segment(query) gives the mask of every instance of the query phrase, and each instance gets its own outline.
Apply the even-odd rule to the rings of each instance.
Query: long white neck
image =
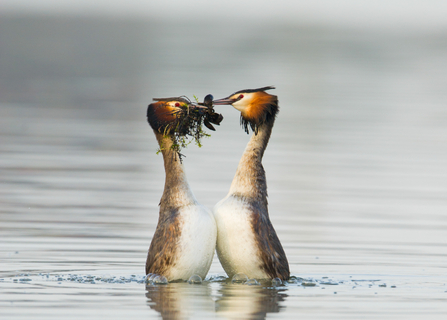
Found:
[[[230,188],[229,194],[243,198],[249,201],[253,201],[261,204],[267,206],[267,185],[265,173],[262,163],[262,158],[270,137],[273,125],[273,121],[272,123],[266,123],[260,126],[257,133],[252,135],[241,158],[235,175]]]
[[[180,207],[190,205],[196,203],[196,200],[192,191],[187,181],[186,175],[182,164],[177,153],[171,149],[173,142],[171,136],[164,136],[156,131],[155,133],[163,156],[165,171],[165,184],[163,194],[160,203],[160,213],[167,212]]]

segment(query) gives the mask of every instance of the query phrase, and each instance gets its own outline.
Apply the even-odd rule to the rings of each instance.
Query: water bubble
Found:
[[[248,280],[243,284],[248,285],[259,285],[259,282],[255,279],[250,279]]]
[[[304,281],[304,279],[300,277],[292,276],[291,275],[288,281],[290,283],[300,283]]]
[[[273,286],[279,286],[283,284],[281,279],[279,278],[275,278],[271,280],[272,287]]]
[[[153,284],[163,285],[168,284],[168,282],[167,278],[161,275],[157,275],[159,276],[154,277],[153,281],[152,279]]]
[[[249,280],[248,276],[242,273],[237,273],[239,274],[235,274],[232,278],[231,282],[234,283],[244,283]]]
[[[287,279],[287,283],[290,284],[298,284],[298,280],[296,279],[291,277],[288,281]]]
[[[193,275],[188,279],[188,283],[191,284],[201,284],[202,282],[202,278],[198,275]]]
[[[152,283],[154,279],[159,275],[155,274],[149,274],[151,275],[147,278],[148,280],[147,281],[151,283]]]
[[[147,284],[151,284],[153,279],[156,275],[157,274],[155,274],[150,273],[146,275],[145,279],[145,283]]]

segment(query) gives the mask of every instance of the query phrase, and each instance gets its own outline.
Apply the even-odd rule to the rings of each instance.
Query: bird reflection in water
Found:
[[[212,315],[215,311],[215,303],[212,294],[212,288],[208,285],[191,285],[185,282],[179,282],[175,283],[169,283],[169,285],[146,285],[146,292],[147,302],[150,308],[158,312],[163,319],[193,319],[197,314],[206,315]]]
[[[281,312],[284,307],[280,305],[287,298],[286,287],[271,287],[271,283],[251,286],[247,285],[226,283],[224,282],[209,282],[198,285],[193,285],[183,282],[181,283],[172,283],[162,286],[146,286],[146,292],[147,302],[150,308],[158,312],[163,319],[191,319],[200,317],[204,318],[215,317],[226,319],[265,319],[268,313],[276,313]]]

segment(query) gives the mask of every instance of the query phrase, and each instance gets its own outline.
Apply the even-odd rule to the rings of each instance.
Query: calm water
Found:
[[[112,21],[92,19],[0,17],[0,315],[5,319],[142,319],[209,319],[315,318],[319,319],[444,318],[447,311],[447,46],[447,34],[387,34],[370,31],[329,30],[318,27],[244,25],[213,22]],[[200,285],[181,283],[147,287],[143,282],[146,253],[156,225],[164,178],[161,156],[156,156],[157,144],[145,118],[146,107],[153,97],[180,95],[203,97],[210,92],[218,99],[236,90],[276,84],[281,108],[264,160],[269,186],[270,216],[287,254],[294,280],[282,286],[230,284],[221,277],[225,275],[216,257],[206,282]],[[238,114],[232,107],[218,107],[226,119],[201,149],[192,145],[184,152],[188,178],[198,200],[209,207],[226,195],[240,157],[249,138],[239,126]]]

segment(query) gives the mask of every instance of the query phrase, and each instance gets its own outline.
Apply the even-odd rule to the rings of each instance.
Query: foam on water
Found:
[[[278,278],[270,279],[250,279],[244,274],[240,273],[233,276],[231,279],[223,275],[210,275],[204,279],[197,275],[192,276],[186,281],[174,281],[174,283],[183,282],[190,284],[204,284],[221,283],[227,285],[242,285],[270,287],[294,287],[319,287],[343,285],[351,288],[364,287],[396,288],[396,285],[388,284],[380,279],[355,279],[349,278],[336,280],[325,276],[319,278],[315,277],[305,278],[293,275],[286,282]],[[165,285],[170,283],[164,276],[156,274],[140,275],[141,274],[121,275],[102,274],[104,275],[47,273],[29,274],[22,273],[13,276],[1,278],[0,282],[7,283],[32,283],[48,282],[67,283],[72,282],[84,284],[135,284],[158,285]]]

